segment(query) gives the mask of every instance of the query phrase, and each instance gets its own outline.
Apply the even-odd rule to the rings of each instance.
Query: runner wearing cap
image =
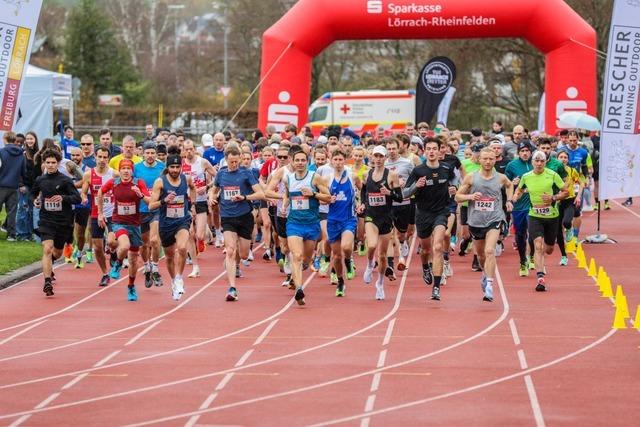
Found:
[[[153,285],[158,286],[162,286],[162,280],[158,268],[158,263],[160,255],[160,241],[158,229],[159,217],[159,211],[149,209],[147,204],[143,202],[140,206],[141,218],[141,228],[143,244],[140,254],[144,264],[145,287],[149,288]],[[155,182],[162,174],[165,168],[165,164],[156,160],[157,156],[156,147],[155,143],[151,141],[146,141],[143,147],[143,161],[134,166],[134,177],[143,180],[148,188],[153,188]]]
[[[142,245],[142,240],[140,226],[141,221],[139,208],[141,199],[146,203],[150,202],[149,192],[144,181],[133,177],[134,162],[128,159],[122,159],[119,163],[119,169],[120,177],[110,180],[99,189],[98,196],[98,222],[101,227],[106,227],[104,212],[104,194],[113,193],[114,207],[112,222],[112,229],[116,239],[109,242],[112,251],[116,251],[117,259],[114,263],[110,273],[111,278],[118,280],[124,259],[128,255],[129,267],[128,301],[137,301],[138,296],[135,286],[135,280],[137,272],[137,257],[139,249]]]
[[[183,274],[187,255],[187,243],[189,239],[189,232],[195,207],[189,200],[196,200],[197,194],[196,188],[190,176],[181,173],[182,167],[182,160],[179,155],[174,154],[167,157],[167,163],[166,172],[155,180],[149,207],[153,210],[158,208],[159,222],[158,230],[160,239],[167,261],[167,268],[172,281],[172,298],[177,301],[182,297],[185,291],[184,286]]]
[[[57,150],[45,150],[41,157],[46,171],[36,179],[31,189],[32,195],[36,201],[36,207],[40,208],[40,214],[38,226],[43,249],[42,262],[44,281],[43,292],[48,296],[53,296],[53,261],[61,256],[65,244],[72,242],[73,238],[73,218],[72,205],[81,202],[81,198],[71,179],[58,172],[58,164],[63,158]]]
[[[225,267],[229,284],[229,288],[226,297],[226,301],[238,301],[238,293],[236,283],[237,271],[236,259],[245,260],[249,257],[250,246],[255,223],[252,211],[253,207],[251,201],[263,199],[264,195],[261,187],[257,179],[249,169],[240,166],[241,153],[236,144],[230,144],[225,150],[225,159],[227,167],[219,170],[209,194],[211,204],[220,204],[221,225],[223,229],[226,254]]]
[[[397,174],[388,170],[384,165],[387,152],[385,146],[379,145],[373,148],[370,160],[371,167],[361,191],[361,204],[357,211],[365,213],[365,234],[367,242],[367,264],[363,278],[366,285],[371,282],[373,272],[376,266],[375,256],[377,250],[378,277],[376,284],[376,300],[385,300],[384,287],[384,281],[387,264],[387,252],[393,226],[393,221],[391,213],[391,207],[394,200],[399,201],[403,199]]]
[[[440,290],[443,268],[443,244],[449,216],[450,196],[455,194],[457,188],[453,185],[455,178],[454,170],[446,163],[440,163],[439,159],[441,140],[436,138],[426,138],[425,143],[425,154],[427,158],[426,162],[415,168],[408,179],[402,194],[407,197],[415,194],[416,206],[416,225],[417,235],[421,242],[421,255],[423,279],[427,285],[433,284],[431,299],[440,301]],[[430,253],[432,259],[433,267],[429,262]]]

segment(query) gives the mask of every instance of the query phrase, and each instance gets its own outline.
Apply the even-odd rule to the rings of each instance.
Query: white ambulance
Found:
[[[366,132],[375,133],[379,127],[385,128],[385,134],[404,130],[407,123],[415,121],[415,90],[362,90],[360,91],[336,92],[327,92],[312,103],[309,109],[308,125],[311,129],[314,135],[318,135],[321,130],[332,124],[337,124],[344,128],[347,127],[359,134]]]

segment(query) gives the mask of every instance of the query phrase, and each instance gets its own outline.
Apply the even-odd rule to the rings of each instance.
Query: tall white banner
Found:
[[[0,0],[0,136],[5,132],[12,129],[18,114],[19,102],[21,87],[26,70],[36,32],[36,28],[42,3],[42,0]]]
[[[604,199],[636,196],[640,195],[640,24],[640,0],[615,0],[609,38],[603,101],[603,113],[600,155],[599,199]]]

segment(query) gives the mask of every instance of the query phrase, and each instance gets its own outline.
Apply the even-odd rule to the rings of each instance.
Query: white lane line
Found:
[[[217,392],[213,392],[212,394],[208,396],[202,404],[201,403],[200,409],[203,409],[208,408],[217,396],[218,394]]]
[[[4,288],[0,289],[0,293],[4,292],[8,290],[19,286],[31,280],[43,275],[42,271],[40,273],[22,280]],[[55,270],[66,265],[66,263],[61,263],[53,266],[52,269]]]
[[[613,201],[613,202],[633,215],[639,218],[640,218],[640,215],[618,202],[614,200]]]
[[[20,426],[23,422],[29,419],[32,415],[24,415],[8,426],[11,427],[16,427]]]
[[[223,378],[218,384],[215,389],[215,391],[219,391],[223,389],[231,379],[234,375],[234,373],[227,373]]]
[[[385,362],[387,353],[387,349],[385,349],[380,352],[377,364],[377,366],[375,367],[379,368],[383,367]]]
[[[365,418],[361,420],[360,427],[368,427],[370,423],[370,418]]]
[[[522,370],[527,369],[528,367],[525,356],[524,350],[520,349],[517,352],[518,357],[520,364]]]
[[[524,379],[529,397],[530,401],[537,427],[544,427],[545,424],[535,389],[532,379],[530,375],[525,375]]]
[[[604,335],[592,343],[573,352],[551,361],[523,371],[518,372],[489,381],[472,386],[427,398],[408,402],[398,405],[380,409],[374,411],[369,413],[363,413],[348,417],[332,420],[314,425],[311,427],[317,427],[343,423],[356,420],[374,415],[379,415],[420,405],[472,392],[498,384],[542,370],[573,358],[588,351],[604,342],[616,333],[617,329],[611,329]],[[207,412],[225,409],[235,405],[229,404],[211,408]]]
[[[53,393],[48,397],[36,406],[35,409],[40,409],[45,407],[59,396],[61,394],[58,392],[54,393]]]
[[[519,346],[521,342],[516,328],[515,323],[513,318],[511,318],[508,323],[511,331],[515,346]]]
[[[253,346],[259,345],[265,338],[270,332],[274,326],[275,326],[279,319],[274,319],[267,327],[263,332],[255,341],[253,344]]]
[[[380,383],[382,374],[379,372],[373,376],[373,378],[370,390],[372,392],[374,392],[378,390]]]
[[[242,366],[251,355],[252,354],[254,350],[253,349],[249,349],[238,361],[234,366],[237,367]]]
[[[90,374],[86,373],[85,373],[77,376],[62,387],[62,390],[65,390],[70,388],[83,379]]]
[[[126,343],[124,345],[125,347],[130,345],[134,343],[156,326],[164,320],[161,319],[152,324],[146,328],[138,334],[132,338]]]
[[[34,324],[18,332],[13,335],[8,337],[1,341],[0,340],[0,345],[3,345],[8,342],[17,337],[42,324],[46,322],[46,320]]]
[[[366,412],[370,412],[373,410],[376,398],[376,395],[370,395],[367,400],[366,402],[364,411]]]
[[[397,318],[393,318],[389,323],[389,324],[386,331],[382,345],[385,346],[389,344],[394,327]]]
[[[103,365],[116,356],[122,351],[120,350],[116,350],[107,356],[100,360],[100,361],[93,365],[95,367],[99,367]]]

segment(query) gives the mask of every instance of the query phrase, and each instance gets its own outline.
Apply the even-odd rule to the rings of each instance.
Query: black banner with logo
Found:
[[[456,68],[454,63],[447,57],[440,56],[433,58],[427,62],[420,72],[416,88],[416,116],[415,123],[424,122],[430,123],[437,111],[438,107],[450,86],[452,85],[456,77]]]

